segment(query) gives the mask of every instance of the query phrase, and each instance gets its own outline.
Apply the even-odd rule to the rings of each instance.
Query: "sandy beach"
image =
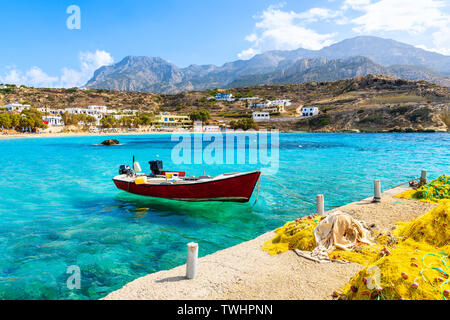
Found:
[[[204,132],[182,131],[175,131],[171,132],[167,131],[134,131],[132,132],[98,132],[94,133],[82,132],[56,133],[43,133],[21,134],[16,134],[0,135],[0,140],[5,139],[13,139],[36,138],[52,138],[75,137],[103,137],[119,136],[132,135],[160,135],[183,134],[214,134],[221,133],[219,134],[239,133],[239,131],[215,132]],[[285,132],[288,133],[306,133],[301,131],[296,132]],[[243,130],[242,133],[246,133]]]
[[[80,132],[78,133],[57,133],[25,134],[18,134],[0,135],[0,140],[3,139],[40,138],[52,138],[73,137],[93,137],[97,136],[99,137],[103,136],[108,137],[113,136],[136,135],[152,135],[171,134],[175,132],[152,132],[142,131],[136,132],[117,132],[95,133]],[[180,132],[183,133],[189,133],[187,132]]]
[[[198,277],[191,281],[185,278],[186,266],[182,265],[173,269],[155,273],[139,278],[120,289],[107,295],[104,299],[154,299],[158,300],[171,299],[243,299],[254,300],[279,299],[300,300],[304,299],[313,300],[331,299],[333,290],[344,288],[345,283],[363,266],[353,263],[346,264],[332,263],[320,264],[299,257],[292,251],[272,256],[261,250],[261,245],[274,236],[274,232],[269,232],[257,238],[201,258],[198,264]],[[383,193],[381,203],[372,203],[372,197],[340,207],[330,211],[340,210],[346,212],[359,219],[374,225],[373,231],[387,231],[393,229],[397,221],[408,221],[430,210],[434,204],[411,200],[398,199],[393,196],[409,189],[405,187],[397,187]]]

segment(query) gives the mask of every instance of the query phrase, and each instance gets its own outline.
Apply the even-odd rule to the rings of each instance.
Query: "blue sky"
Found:
[[[239,59],[247,59],[258,53],[275,49],[295,49],[299,47],[318,49],[344,39],[360,35],[373,35],[390,38],[430,50],[450,55],[450,3],[444,0],[327,0],[317,1],[215,0],[167,0],[161,1],[121,0],[82,0],[60,1],[17,0],[13,1],[2,1],[0,13],[0,24],[2,32],[2,44],[0,52],[0,82],[50,87],[67,87],[83,85],[98,67],[116,62],[128,55],[159,56],[181,67],[193,64],[220,64]],[[81,11],[80,29],[68,29],[66,21],[71,15],[65,12],[70,5],[77,5]]]

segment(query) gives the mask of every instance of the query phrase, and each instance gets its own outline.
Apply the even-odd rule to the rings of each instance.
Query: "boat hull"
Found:
[[[216,180],[199,180],[198,182],[185,184],[173,184],[151,185],[147,184],[141,185],[137,185],[132,181],[126,181],[114,178],[113,180],[116,186],[120,189],[133,194],[144,196],[183,201],[220,201],[243,202],[248,202],[252,195],[253,191],[260,176],[261,172],[256,171]]]

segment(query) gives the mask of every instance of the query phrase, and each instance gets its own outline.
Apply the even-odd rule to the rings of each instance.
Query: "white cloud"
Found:
[[[62,68],[60,76],[51,76],[38,67],[34,66],[26,72],[13,68],[6,73],[4,77],[0,77],[0,82],[20,85],[23,84],[36,87],[61,87],[65,88],[70,87],[76,87],[84,85],[92,76],[95,70],[103,66],[112,64],[114,60],[108,52],[100,50],[96,50],[95,52],[81,52],[79,55],[80,68],[78,70],[67,68]]]
[[[82,71],[86,73],[92,73],[97,69],[102,66],[113,64],[114,60],[111,55],[107,52],[105,51],[98,50],[94,53],[90,52],[84,52],[80,53],[80,57],[81,67]]]
[[[447,5],[444,1],[438,0],[381,0],[373,3],[363,0],[346,0],[343,7],[347,6],[355,10],[363,12],[360,16],[351,20],[351,23],[358,25],[353,30],[359,33],[390,32],[406,32],[414,36],[429,32],[431,40],[435,48],[429,48],[428,50],[450,55],[450,15],[446,13],[444,9]]]
[[[329,9],[323,8],[312,8],[307,11],[301,13],[295,14],[295,18],[299,19],[303,19],[304,22],[315,22],[319,20],[325,20],[339,16],[341,13],[338,11],[333,11]]]
[[[360,10],[371,3],[371,0],[345,0],[342,6],[342,10],[347,10],[351,8],[351,9],[356,10]]]
[[[90,79],[95,71],[102,66],[109,65],[113,63],[114,61],[110,54],[106,51],[96,50],[96,52],[82,52],[79,54],[80,66],[80,70],[69,69],[67,68],[63,68],[61,77],[60,86],[63,87],[73,87],[83,85]]]
[[[421,44],[422,45],[415,45],[416,48],[419,48],[424,50],[441,54],[446,55],[450,55],[450,50],[440,50],[435,48],[431,48],[425,45]]]
[[[439,0],[380,0],[378,2],[363,6],[358,9],[366,13],[352,20],[352,22],[358,25],[354,30],[361,33],[369,33],[375,31],[405,31],[411,33],[422,33],[427,29],[431,27],[439,27],[449,22],[449,17],[444,14],[441,9],[445,7],[445,3]]]
[[[259,50],[255,50],[254,48],[250,48],[246,50],[244,50],[238,54],[238,58],[242,60],[246,60],[251,58],[257,54],[261,53],[260,52]]]
[[[437,31],[432,34],[433,38],[433,44],[436,46],[435,51],[445,55],[450,55],[450,22],[445,26],[444,26]]]
[[[34,86],[47,87],[51,87],[56,83],[58,82],[59,78],[50,76],[40,69],[41,68],[35,67],[33,67],[25,73],[25,80],[28,85]]]
[[[21,75],[20,72],[15,69],[11,69],[13,70],[9,70],[6,74],[5,77],[1,78],[0,77],[0,81],[1,83],[14,84],[22,84],[24,79]]]
[[[248,41],[252,43],[251,47],[242,51],[238,56],[241,59],[248,59],[260,52],[271,50],[292,50],[301,47],[307,49],[318,50],[333,43],[334,33],[321,34],[312,29],[306,27],[305,24],[319,20],[329,19],[336,17],[338,13],[325,8],[313,8],[305,12],[298,13],[291,11],[282,11],[282,5],[270,6],[260,15],[256,17],[259,21],[255,25],[256,31],[245,38]]]

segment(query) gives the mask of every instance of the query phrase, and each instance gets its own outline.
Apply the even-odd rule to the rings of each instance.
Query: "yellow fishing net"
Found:
[[[399,245],[388,254],[380,253],[379,258],[369,264],[361,271],[354,276],[346,286],[342,294],[336,293],[334,295],[342,299],[357,300],[368,300],[372,299],[395,300],[403,299],[408,300],[428,300],[449,299],[448,295],[450,291],[450,285],[448,277],[449,271],[449,256],[450,252],[448,247],[437,250],[433,247],[426,244],[419,244],[411,239],[407,239],[404,241],[400,241]]]
[[[420,187],[416,190],[412,190],[406,191],[396,196],[396,197],[401,198],[412,199],[410,198],[431,202],[437,202],[443,199],[450,199],[450,175],[443,175],[427,184]]]
[[[329,255],[340,254],[343,259],[365,265],[366,267],[352,278],[341,293],[334,292],[334,296],[341,299],[402,299],[425,300],[450,299],[450,231],[447,225],[450,212],[450,200],[440,200],[439,205],[427,213],[408,223],[402,223],[394,230],[392,235],[385,235],[378,237],[375,245],[362,248],[360,252],[336,251]]]
[[[450,176],[444,175],[415,190],[405,192],[396,197],[419,199],[423,201],[438,203],[436,207],[423,215],[407,223],[402,222],[389,234],[380,234],[374,239],[376,244],[370,245],[361,244],[352,251],[335,250],[329,254],[330,258],[336,260],[344,260],[361,264],[366,266],[350,280],[342,291],[333,293],[334,298],[366,300],[373,299],[450,300],[450,229],[448,225],[450,210]],[[314,230],[324,217],[314,215],[292,221],[277,229],[275,238],[266,242],[262,248],[273,255],[293,249],[299,249],[303,251],[312,251],[316,246]]]
[[[450,243],[450,227],[448,226],[449,220],[448,216],[450,213],[450,199],[439,200],[439,205],[431,210],[427,213],[407,223],[401,222],[398,223],[398,227],[394,231],[394,235],[401,237],[409,237],[416,241],[421,243],[425,242],[436,247],[441,247]]]
[[[297,249],[311,251],[315,248],[316,244],[313,232],[314,230],[323,218],[322,216],[314,215],[304,217],[293,221],[287,222],[284,226],[277,229],[275,231],[276,236],[271,240],[267,241],[261,248],[267,252],[272,255],[285,252],[291,249]]]

